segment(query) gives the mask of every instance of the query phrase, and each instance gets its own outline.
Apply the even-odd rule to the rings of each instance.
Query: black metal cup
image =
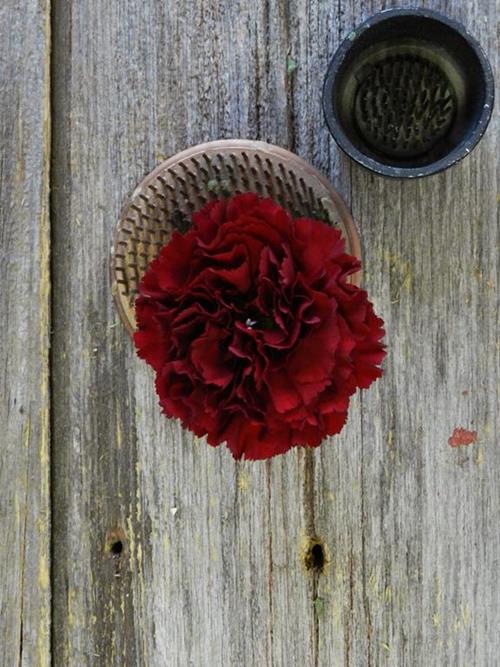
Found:
[[[436,12],[425,9],[390,9],[373,16],[350,33],[334,55],[326,75],[323,92],[323,108],[329,130],[340,147],[353,159],[370,170],[386,176],[410,178],[426,176],[446,169],[470,153],[484,133],[491,117],[494,100],[494,85],[491,67],[481,47],[462,25]]]

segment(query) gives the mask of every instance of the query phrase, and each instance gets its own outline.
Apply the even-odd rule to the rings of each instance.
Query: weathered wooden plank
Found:
[[[0,10],[0,77],[2,84],[0,103],[0,134],[2,146],[0,157],[0,366],[2,370],[0,382],[0,532],[0,664],[5,665],[48,665],[50,660],[49,638],[50,630],[49,547],[50,543],[49,496],[49,378],[48,373],[49,305],[49,214],[48,210],[50,137],[49,108],[49,2],[44,0],[26,0],[18,3],[2,3]]]
[[[274,474],[265,463],[236,465],[225,450],[211,450],[159,415],[150,372],[134,357],[131,345],[117,319],[109,290],[107,261],[112,231],[124,194],[162,157],[193,143],[221,136],[259,136],[287,145],[285,64],[287,45],[283,32],[288,20],[282,8],[242,1],[235,3],[140,3],[111,3],[96,13],[89,3],[60,4],[56,16],[56,56],[61,64],[56,80],[55,232],[54,327],[54,578],[55,582],[54,649],[56,660],[69,665],[100,660],[107,664],[271,664],[294,649],[305,661],[309,653],[309,621],[303,624],[303,595],[309,585],[298,564],[298,530],[302,489],[296,455],[282,466],[282,481],[292,509],[271,507],[269,485]],[[117,525],[124,531],[122,556],[114,560],[105,553],[106,534]],[[278,534],[271,553],[271,521]],[[274,502],[284,503],[279,488]]]
[[[387,323],[388,355],[385,378],[359,400],[361,430],[354,418],[338,441],[336,458],[325,447],[318,455],[316,510],[320,531],[329,542],[332,561],[328,574],[321,579],[319,594],[324,600],[320,629],[320,653],[325,664],[378,665],[496,665],[499,651],[498,632],[500,587],[495,572],[499,545],[498,524],[500,518],[499,453],[496,441],[499,397],[498,296],[498,125],[494,122],[474,155],[446,173],[417,182],[399,182],[379,178],[351,164],[351,206],[363,237],[366,286]],[[471,28],[497,67],[498,47],[491,27],[496,16],[494,3],[434,3],[430,5],[458,18]],[[478,432],[478,444],[452,450],[447,440],[458,425]],[[346,34],[356,23],[381,7],[344,4]]]
[[[321,84],[327,62],[344,34],[380,5],[315,0],[170,3],[120,1],[99,6],[58,1],[55,14],[54,205],[54,598],[54,651],[56,664],[234,665],[495,664],[498,585],[491,575],[499,539],[493,528],[500,517],[494,408],[498,399],[498,268],[496,255],[495,194],[487,191],[497,177],[495,127],[491,127],[476,154],[449,172],[418,183],[387,182],[362,171],[339,154],[325,128],[320,109]],[[298,450],[268,463],[234,463],[226,451],[210,449],[158,414],[151,373],[136,358],[113,309],[108,280],[108,249],[123,197],[159,159],[198,141],[230,136],[256,137],[290,147],[328,173],[352,205],[363,237],[367,288],[387,321],[390,352],[385,379],[355,402],[343,435],[310,456]],[[493,8],[486,3],[436,4],[467,23],[494,57]],[[324,576],[305,576],[300,551],[314,532],[325,541],[331,561]],[[480,442],[467,450],[452,450],[446,442],[454,426],[477,427]],[[297,60],[298,70],[286,77],[286,54]]]

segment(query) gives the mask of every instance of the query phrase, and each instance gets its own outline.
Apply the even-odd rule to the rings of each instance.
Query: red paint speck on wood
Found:
[[[470,431],[460,427],[454,429],[452,434],[447,443],[452,447],[474,444],[477,440],[477,431]]]

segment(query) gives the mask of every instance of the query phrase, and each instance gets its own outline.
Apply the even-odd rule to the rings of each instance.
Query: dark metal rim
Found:
[[[339,147],[356,162],[372,171],[381,175],[397,178],[419,178],[440,172],[457,163],[471,152],[483,136],[491,118],[494,104],[494,82],[492,69],[484,51],[479,43],[462,24],[438,12],[422,8],[407,8],[405,9],[391,9],[383,10],[360,24],[347,35],[332,58],[325,78],[322,95],[323,111],[328,128]],[[400,167],[385,164],[368,156],[354,146],[345,133],[334,113],[332,100],[334,83],[343,61],[354,45],[357,38],[363,33],[378,24],[398,16],[414,16],[428,18],[442,23],[462,36],[476,55],[480,63],[485,83],[485,98],[481,114],[472,133],[444,157],[426,166],[410,167]]]

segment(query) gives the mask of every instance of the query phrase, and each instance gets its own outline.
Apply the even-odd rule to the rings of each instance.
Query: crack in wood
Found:
[[[270,622],[269,623],[269,653],[271,657],[271,663],[272,665],[273,647],[273,551],[272,528],[272,505],[271,501],[272,487],[272,461],[268,460],[266,463],[268,504],[268,519],[269,523],[268,550],[268,566],[269,570],[268,577],[269,613]]]
[[[328,558],[324,541],[317,535],[315,525],[315,495],[314,472],[314,452],[313,448],[305,447],[304,452],[304,474],[303,493],[305,529],[306,540],[304,545],[303,562],[306,570],[310,575],[310,597],[312,604],[312,644],[313,664],[317,667],[319,658],[319,611],[315,603],[318,599],[319,579],[327,566]]]

